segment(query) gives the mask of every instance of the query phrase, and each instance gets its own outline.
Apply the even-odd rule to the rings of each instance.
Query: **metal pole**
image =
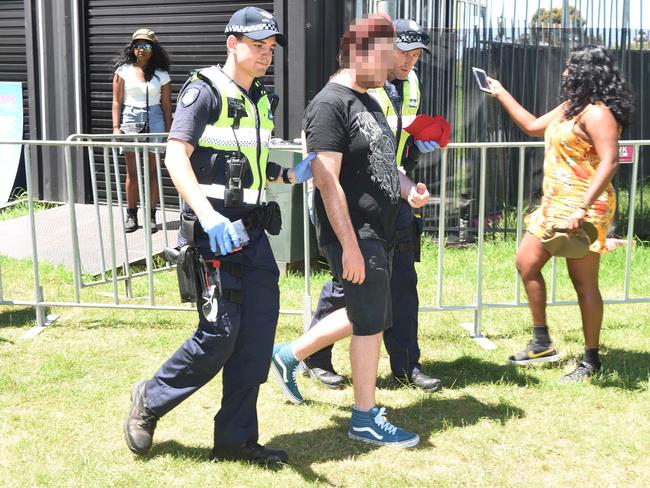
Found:
[[[108,219],[111,259],[111,273],[114,301],[115,305],[119,303],[118,295],[117,278],[116,253],[115,246],[115,238],[113,212],[111,176],[108,147],[105,147],[103,152],[104,172],[107,200]]]
[[[441,166],[440,189],[439,217],[438,219],[438,252],[437,287],[437,306],[441,308],[443,300],[443,261],[445,241],[446,207],[446,185],[448,158],[448,149],[442,150]]]
[[[81,275],[80,254],[78,240],[76,215],[75,208],[74,183],[72,173],[71,146],[66,144],[64,151],[65,162],[68,191],[68,199],[70,218],[72,246],[74,263],[74,268],[73,272],[74,280],[74,294],[75,302],[80,302],[80,291]]]
[[[165,210],[165,198],[163,188],[162,174],[161,159],[160,151],[157,147],[155,150],[156,172],[156,176],[158,181],[158,185],[159,199],[161,212],[163,239],[165,247],[169,247],[168,237],[167,232],[167,224]],[[168,268],[172,264],[167,263]]]
[[[626,251],[625,279],[624,282],[624,298],[629,299],[630,283],[630,274],[631,258],[634,235],[635,213],[635,205],[639,157],[640,146],[636,144],[633,147],[633,164],[630,188],[629,202],[627,242]]]
[[[480,177],[479,200],[478,244],[477,269],[477,281],[476,298],[475,303],[476,307],[474,315],[474,337],[481,337],[482,294],[483,262],[484,229],[485,219],[485,197],[486,175],[486,157],[487,147],[481,147],[480,154]]]
[[[103,234],[101,222],[97,182],[96,167],[94,153],[94,148],[88,146],[88,151],[93,199],[93,204],[95,212],[99,242],[100,258],[101,272],[102,280],[106,281],[106,266],[104,254],[105,249],[104,247]],[[108,148],[104,148],[106,152]]]
[[[112,151],[113,163],[119,212],[119,216],[121,225],[121,234],[123,239],[124,253],[124,258],[125,260],[122,265],[125,278],[125,293],[127,297],[133,297],[132,291],[130,270],[128,248],[128,241],[126,236],[122,192],[121,178],[119,170],[119,163],[118,159],[117,148],[113,146]],[[114,137],[112,140],[115,141]]]
[[[308,183],[306,182],[302,184],[303,202],[303,234],[304,246],[303,250],[304,254],[305,291],[303,306],[304,313],[303,318],[303,326],[305,331],[308,331],[312,316],[312,303],[310,291],[310,268],[311,264],[310,233],[310,224],[308,202]]]
[[[24,152],[26,183],[28,194],[28,201],[32,255],[32,263],[35,298],[35,308],[37,327],[45,327],[45,321],[44,310],[40,304],[43,300],[42,291],[40,284],[37,241],[35,218],[33,195],[32,170],[31,165],[31,146],[27,145],[24,148]]]
[[[523,230],[523,201],[525,172],[525,147],[521,146],[519,150],[518,190],[517,194],[516,235],[516,249],[518,250],[521,243]],[[518,272],[515,268],[515,303],[520,304],[521,302],[521,281],[518,274]]]
[[[144,215],[145,229],[145,250],[146,254],[145,258],[146,262],[148,277],[149,304],[154,305],[154,289],[153,270],[152,247],[151,219],[150,166],[148,148],[144,146],[143,151],[144,174],[142,179],[144,188],[144,202],[142,206]]]

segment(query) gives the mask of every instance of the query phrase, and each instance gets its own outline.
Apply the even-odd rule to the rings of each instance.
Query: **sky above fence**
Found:
[[[540,8],[548,9],[563,7],[563,0],[490,0],[487,4],[489,22],[494,26],[498,25],[499,18],[503,17],[508,21],[514,21],[522,26],[526,23],[530,24],[531,19],[535,12]],[[587,21],[587,25],[601,28],[614,27],[625,28],[623,16],[623,0],[570,0],[569,5],[575,7],[581,12],[581,16]],[[650,27],[650,2],[642,0],[630,0],[629,28],[633,30],[643,29],[647,31]]]

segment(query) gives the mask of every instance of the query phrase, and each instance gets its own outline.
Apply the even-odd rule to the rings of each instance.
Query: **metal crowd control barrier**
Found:
[[[150,174],[149,146],[140,143],[153,139],[166,137],[167,133],[146,133],[144,134],[74,134],[68,137],[66,141],[83,141],[90,142],[124,140],[139,144],[135,149],[135,163],[140,208],[148,210],[151,206],[150,178],[143,176]],[[75,255],[75,275],[80,287],[104,284],[107,280],[104,256],[104,241],[100,215],[94,146],[88,146],[88,159],[90,167],[91,185],[96,217],[98,238],[100,245],[99,254],[101,262],[101,279],[86,283],[81,272],[79,254],[79,239],[74,205],[70,205],[70,213],[73,248]],[[124,204],[122,196],[122,185],[118,157],[118,147],[110,147],[110,159],[108,147],[103,146],[103,157],[105,173],[106,203],[108,209],[112,208],[112,186],[109,159],[112,163],[119,213],[121,217],[124,213]],[[165,246],[168,246],[166,208],[163,187],[160,150],[166,146],[160,143],[152,147],[155,155],[156,175],[158,183],[162,230]],[[121,264],[124,275],[116,280],[125,282],[127,296],[132,297],[131,279],[150,273],[144,272],[132,274],[131,269],[124,220],[120,217],[122,239],[124,248],[124,260]],[[152,256],[151,214],[143,209],[145,238],[147,270],[151,269],[155,273],[170,267],[167,265],[161,268],[154,268]],[[113,213],[108,211],[110,238],[110,253],[113,260],[115,255]],[[66,173],[72,175],[72,161],[70,147],[66,147],[65,153]],[[153,285],[153,274],[149,278],[149,293],[150,303],[154,302]],[[68,185],[69,201],[75,201],[75,196],[71,192],[72,186],[69,180]],[[179,195],[179,207],[183,204]]]
[[[181,311],[194,311],[195,307],[156,305],[154,299],[153,261],[150,251],[146,261],[146,271],[140,274],[148,277],[148,305],[119,302],[118,281],[125,280],[129,283],[136,275],[130,275],[126,263],[123,277],[118,277],[112,211],[108,212],[110,234],[111,278],[106,277],[105,262],[101,280],[84,284],[82,279],[74,195],[72,148],[87,148],[89,152],[89,164],[94,175],[94,149],[99,148],[103,150],[104,173],[108,208],[112,210],[112,188],[109,149],[113,154],[112,162],[118,190],[121,188],[116,152],[119,147],[139,148],[143,151],[142,160],[137,158],[141,208],[149,208],[150,198],[149,178],[141,176],[149,174],[148,151],[154,150],[156,154],[157,174],[161,191],[161,206],[164,210],[160,166],[160,150],[166,146],[161,143],[150,143],[135,141],[138,136],[121,136],[125,139],[133,138],[134,142],[101,141],[96,139],[112,139],[117,137],[111,134],[104,136],[77,134],[64,141],[0,140],[0,145],[19,144],[24,146],[34,284],[34,300],[11,300],[3,290],[2,272],[0,268],[0,305],[30,306],[35,308],[38,327],[43,328],[46,324],[45,309],[49,307],[117,308]],[[44,301],[40,277],[34,207],[31,150],[35,146],[64,147],[74,259],[74,301]],[[443,282],[445,239],[445,217],[447,204],[446,185],[441,184],[439,193],[437,283],[435,304],[420,307],[420,312],[469,310],[473,312],[473,322],[464,325],[476,341],[485,348],[495,347],[482,333],[482,313],[484,309],[526,307],[527,303],[521,301],[521,285],[513,265],[515,279],[514,300],[500,303],[486,303],[483,298],[483,270],[485,222],[485,192],[488,162],[487,151],[491,149],[515,148],[519,150],[517,217],[517,247],[523,234],[523,192],[527,149],[544,148],[541,142],[520,143],[476,143],[450,144],[441,154],[441,181],[446,182],[450,150],[480,150],[479,202],[475,293],[472,303],[448,305],[444,303]],[[650,303],[650,297],[630,297],[630,273],[634,232],[635,207],[640,147],[650,146],[650,141],[637,140],[620,143],[634,147],[629,195],[630,210],[628,224],[623,299],[604,299],[605,304]],[[83,303],[80,299],[80,287],[107,282],[112,283],[113,303]],[[305,258],[305,284],[303,310],[280,310],[286,314],[302,314],[307,325],[311,317],[312,299],[310,289],[310,260]],[[304,256],[310,257],[309,221],[307,205],[307,184],[303,188]],[[552,266],[549,306],[577,305],[577,301],[561,301],[556,299],[556,258]],[[151,251],[151,235],[148,217],[145,217],[145,231],[148,242],[147,250]],[[300,151],[299,145],[282,144],[274,147],[279,150]],[[95,212],[98,219],[97,182],[93,175],[93,195],[95,202]],[[117,191],[118,205],[122,210],[121,192]],[[100,234],[100,244],[103,253],[104,240]],[[145,168],[140,172],[140,162]],[[167,226],[163,219],[163,230]],[[127,286],[127,296],[131,293]]]

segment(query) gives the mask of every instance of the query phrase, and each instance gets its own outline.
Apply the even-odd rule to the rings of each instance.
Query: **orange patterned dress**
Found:
[[[560,115],[550,123],[545,132],[545,153],[542,204],[527,218],[527,230],[540,239],[544,236],[546,229],[553,226],[564,227],[569,216],[574,213],[592,181],[600,160],[592,145],[587,142],[573,131],[577,119],[589,109],[591,104],[580,115],[565,121]],[[611,181],[588,211],[585,220],[591,222],[598,231],[598,239],[591,245],[590,250],[601,254],[609,251],[606,242],[606,238],[614,217],[616,206],[616,196]]]

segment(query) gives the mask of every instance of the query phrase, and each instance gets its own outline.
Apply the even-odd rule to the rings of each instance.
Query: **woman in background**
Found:
[[[611,180],[617,170],[619,150],[618,139],[628,122],[631,103],[627,88],[612,58],[602,46],[586,45],[575,50],[570,54],[562,79],[562,103],[549,113],[537,118],[524,109],[497,80],[489,79],[492,95],[501,103],[513,120],[523,131],[532,136],[544,136],[546,144],[544,167],[543,195],[540,207],[530,216],[526,233],[517,252],[516,264],[526,290],[533,321],[533,338],[523,350],[510,357],[510,362],[517,365],[555,361],[561,358],[551,340],[546,319],[546,289],[541,270],[551,256],[541,243],[543,236],[554,227],[562,227],[572,231],[578,230],[585,221],[592,223],[599,233],[585,257],[578,259],[567,258],[567,268],[578,297],[585,343],[584,355],[574,370],[560,379],[560,383],[572,383],[587,380],[600,370],[599,339],[603,315],[603,303],[598,284],[598,276],[600,256],[608,251],[606,237],[614,217],[616,199]]]
[[[148,29],[139,29],[132,35],[132,40],[114,62],[112,117],[113,133],[118,134],[128,126],[140,128],[143,124],[148,122],[148,132],[153,133],[168,132],[171,126],[172,115],[171,108],[171,88],[169,72],[170,64],[168,55],[160,44],[154,32]],[[125,183],[127,204],[127,212],[125,226],[126,232],[134,232],[138,227],[137,207],[138,203],[138,189],[135,153],[131,147],[125,150],[127,174]],[[156,174],[155,153],[149,153],[149,159],[151,199],[151,231],[156,233],[155,209],[159,199],[158,181]]]

